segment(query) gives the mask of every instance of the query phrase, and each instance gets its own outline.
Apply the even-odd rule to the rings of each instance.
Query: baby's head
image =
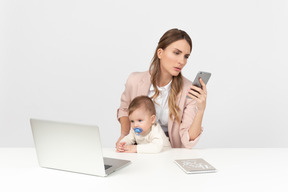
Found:
[[[135,98],[134,98],[130,104],[128,108],[128,112],[130,123],[131,121],[131,126],[137,134],[145,134],[149,132],[151,128],[155,121],[156,115],[155,107],[153,102],[149,97],[145,96],[139,96]]]

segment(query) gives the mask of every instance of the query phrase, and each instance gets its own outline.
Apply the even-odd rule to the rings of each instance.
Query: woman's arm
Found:
[[[206,106],[207,94],[207,89],[205,84],[201,78],[200,77],[200,82],[202,86],[202,89],[192,85],[188,95],[197,102],[197,112],[191,125],[189,129],[189,133],[190,141],[192,141],[194,140],[201,134],[202,130],[201,125],[202,127],[202,122]],[[195,90],[197,91],[194,91]]]
[[[204,111],[198,111],[196,114],[192,124],[191,125],[188,132],[189,132],[189,137],[190,137],[189,141],[193,141],[194,140],[201,134],[202,130],[202,120],[204,115]]]
[[[130,74],[126,82],[124,91],[121,96],[121,99],[120,106],[117,111],[117,118],[121,126],[121,134],[119,138],[116,143],[116,149],[121,139],[122,139],[129,133],[130,127],[130,122],[128,116],[128,107],[131,101],[131,97],[132,85],[130,78],[131,80],[131,76]]]
[[[130,122],[128,117],[126,116],[122,116],[124,117],[120,117],[119,119],[121,126],[121,134],[119,138],[116,143],[116,147],[117,147],[120,141],[127,135],[128,135],[130,128]]]

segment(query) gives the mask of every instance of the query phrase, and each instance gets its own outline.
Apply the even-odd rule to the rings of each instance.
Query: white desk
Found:
[[[108,157],[132,160],[131,164],[114,173],[107,177],[99,177],[67,172],[41,168],[39,168],[34,148],[0,148],[0,192],[19,191],[42,192],[62,191],[92,192],[103,191],[157,191],[161,192],[180,191],[207,191],[211,192],[216,191],[276,191],[288,192],[288,148],[275,148],[271,149],[267,148],[249,149],[238,148],[212,149],[174,149],[157,154],[122,154],[117,153],[111,148],[104,148],[104,155]],[[182,158],[202,158],[217,168],[218,172],[214,173],[196,174],[186,174],[172,161]]]

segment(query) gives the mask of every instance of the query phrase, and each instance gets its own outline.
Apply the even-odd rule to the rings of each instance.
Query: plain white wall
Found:
[[[89,124],[96,124],[100,126],[102,143],[106,147],[113,147],[120,133],[120,127],[116,117],[116,111],[120,103],[120,98],[126,79],[131,72],[147,70],[159,39],[165,31],[174,27],[182,29],[189,33],[193,41],[193,52],[182,74],[192,80],[199,70],[213,72],[208,87],[208,97],[206,113],[203,121],[204,131],[197,147],[288,147],[287,99],[288,93],[287,85],[288,21],[288,1],[268,1],[246,0],[239,1],[219,0],[196,1],[186,0],[171,1],[165,0],[156,1],[110,0],[105,1],[83,0],[58,0],[42,1],[0,0],[0,9],[0,147],[22,147],[33,146],[33,142],[29,122],[30,117]]]

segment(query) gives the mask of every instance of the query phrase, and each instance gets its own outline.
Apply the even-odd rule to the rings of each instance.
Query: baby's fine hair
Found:
[[[152,115],[156,115],[155,107],[153,102],[152,99],[147,96],[137,96],[139,97],[135,97],[130,104],[128,108],[128,115],[129,115],[135,111],[135,110],[140,108],[143,107]]]

